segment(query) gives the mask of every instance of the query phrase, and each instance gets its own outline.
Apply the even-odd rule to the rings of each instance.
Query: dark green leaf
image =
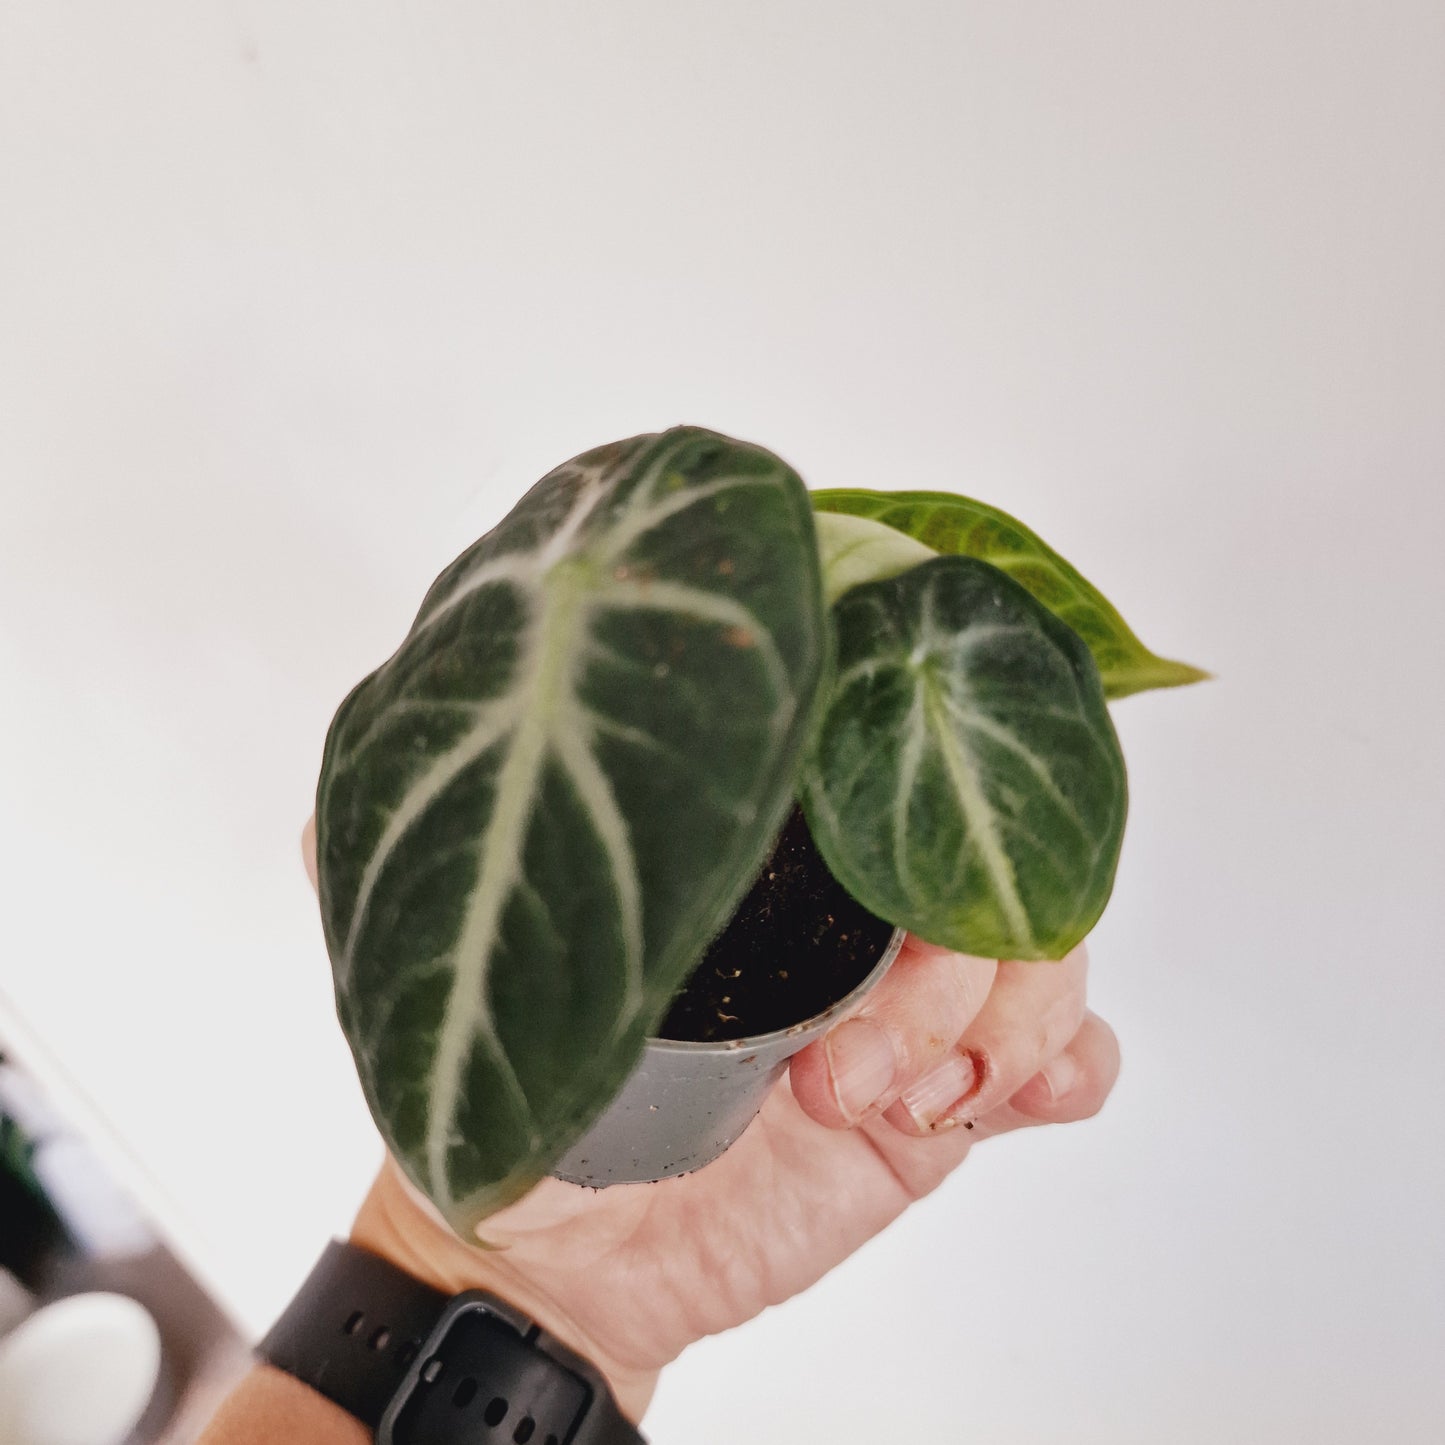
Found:
[[[891,579],[855,586],[834,607],[839,667],[804,775],[804,800],[810,827],[831,871],[873,912],[930,940],[986,958],[1059,958],[1084,936],[1102,911],[1111,890],[1127,810],[1124,766],[1095,665],[1080,637],[996,568],[968,557],[937,557]]]
[[[345,700],[328,735],[317,805],[321,903],[340,1013],[372,1110],[393,1153],[452,1223],[463,1231],[542,1177],[623,1082],[651,1028],[760,865],[794,791],[829,646],[811,511],[800,479],[770,453],[697,429],[684,428],[591,451],[547,476],[504,521],[441,574],[400,650]]]
[[[811,495],[817,511],[847,514],[881,522],[946,555],[964,555],[987,561],[1008,574],[1088,642],[1108,696],[1114,699],[1149,689],[1177,686],[1206,679],[1209,674],[1186,664],[1159,657],[1145,647],[1106,598],[1077,570],[1022,523],[994,507],[951,494],[923,491],[887,492],[860,490],[819,490]]]

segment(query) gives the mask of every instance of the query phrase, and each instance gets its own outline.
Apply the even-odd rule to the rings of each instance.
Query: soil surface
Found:
[[[809,1019],[851,991],[873,969],[894,929],[859,905],[831,875],[813,843],[801,810],[796,807],[783,829],[770,858],[724,931],[714,940],[657,1031],[659,1037],[676,1040],[723,1041],[772,1032]]]

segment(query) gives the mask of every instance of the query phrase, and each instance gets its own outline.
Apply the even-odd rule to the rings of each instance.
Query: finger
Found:
[[[905,1089],[887,1114],[888,1121],[909,1134],[931,1133],[976,1120],[1009,1099],[1027,1081],[1064,1051],[1084,1020],[1088,958],[1082,944],[1059,962],[1002,962],[986,1002],[964,1032],[956,1048],[932,1072]]]
[[[1098,1016],[1088,1012],[1077,1034],[1053,1061],[1060,1091],[1051,1097],[1043,1085],[1031,1080],[1012,1099],[960,1128],[936,1132],[924,1137],[906,1135],[882,1119],[871,1120],[862,1127],[875,1148],[912,1197],[919,1198],[936,1188],[964,1159],[979,1141],[1040,1124],[1070,1122],[1097,1114],[1107,1098],[1119,1071],[1119,1048],[1111,1027]]]
[[[1099,1016],[1089,1011],[1070,1045],[1008,1100],[1005,1109],[1030,1121],[1044,1123],[1075,1122],[1098,1114],[1118,1078],[1121,1051],[1114,1030]]]
[[[792,1092],[812,1119],[831,1128],[850,1127],[888,1107],[905,1089],[949,1059],[956,1041],[983,1008],[998,967],[995,961],[971,957],[909,937],[886,976],[856,1013],[793,1058],[791,1068]]]
[[[301,848],[304,868],[314,890],[319,889],[316,841],[316,820],[314,812],[305,824],[301,837]]]

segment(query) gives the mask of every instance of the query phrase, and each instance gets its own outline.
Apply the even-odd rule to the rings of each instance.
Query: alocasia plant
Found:
[[[670,1001],[756,874],[793,799],[801,797],[821,853],[844,886],[877,915],[940,943],[991,956],[1058,958],[1095,922],[1111,890],[1126,810],[1125,770],[1104,698],[1201,675],[1148,653],[1095,589],[1018,523],[978,504],[937,494],[808,493],[796,473],[767,451],[692,427],[600,447],[556,469],[436,580],[400,649],[345,699],[328,733],[317,804],[321,906],[340,1016],[378,1127],[408,1174],[460,1231],[524,1191],[551,1167],[619,1089]]]

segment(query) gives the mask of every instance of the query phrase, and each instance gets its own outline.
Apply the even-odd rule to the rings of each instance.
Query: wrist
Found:
[[[640,1422],[656,1386],[659,1372],[624,1364],[594,1330],[586,1328],[568,1308],[566,1280],[550,1275],[545,1287],[504,1248],[485,1249],[466,1243],[434,1215],[389,1158],[359,1211],[351,1232],[352,1243],[384,1258],[422,1282],[450,1295],[473,1289],[487,1290],[526,1314],[550,1334],[594,1365],[606,1380],[621,1410],[634,1424]]]

